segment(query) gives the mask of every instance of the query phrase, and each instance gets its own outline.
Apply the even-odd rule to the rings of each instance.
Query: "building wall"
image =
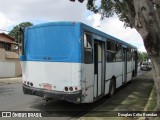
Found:
[[[13,62],[4,61],[0,61],[0,77],[15,77],[15,63]]]
[[[5,49],[0,48],[0,61],[5,61]]]
[[[16,77],[21,76],[22,73],[20,63],[18,56],[19,55],[13,52],[8,52],[7,50],[7,53],[4,49],[0,49],[0,78],[3,77]]]
[[[15,76],[17,76],[17,77],[22,75],[22,71],[20,61],[16,61],[15,64],[16,64],[15,67]]]
[[[18,61],[0,61],[0,78],[7,77],[17,77],[21,76],[22,73],[21,70],[20,62]]]

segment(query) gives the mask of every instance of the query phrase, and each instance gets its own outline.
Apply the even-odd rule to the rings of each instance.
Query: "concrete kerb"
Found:
[[[14,77],[12,78],[0,78],[0,85],[6,84],[10,84],[22,82],[22,77]]]

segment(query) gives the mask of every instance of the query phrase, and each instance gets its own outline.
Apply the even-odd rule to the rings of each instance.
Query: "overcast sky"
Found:
[[[69,0],[1,0],[0,3],[0,29],[6,30],[10,30],[16,25],[22,22],[26,22],[28,21],[33,23],[34,24],[38,24],[46,22],[61,21],[77,21],[82,22],[86,24],[102,31],[111,35],[127,42],[135,46],[141,51],[145,51],[142,39],[135,29],[131,29],[129,28],[125,29],[122,22],[120,21],[116,15],[114,17],[110,18],[106,18],[106,19],[101,21],[100,19],[100,15],[98,14],[94,14],[87,10],[86,7],[86,2],[80,3],[78,1],[74,2],[70,2]],[[0,30],[0,32],[4,32],[2,31]]]

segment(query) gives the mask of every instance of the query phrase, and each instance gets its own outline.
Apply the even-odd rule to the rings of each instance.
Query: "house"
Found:
[[[21,68],[19,58],[19,54],[18,43],[15,42],[15,39],[4,33],[0,33],[0,77],[15,77],[20,76],[22,72],[21,73]]]
[[[8,35],[4,33],[0,33],[0,48],[2,48],[6,50],[6,51],[10,51],[18,53],[18,48],[16,51],[15,48],[18,47],[18,43],[15,42],[15,39]]]

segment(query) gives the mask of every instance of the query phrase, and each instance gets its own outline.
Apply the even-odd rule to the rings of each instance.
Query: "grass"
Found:
[[[148,101],[144,109],[144,111],[154,111],[155,108],[157,103],[157,98],[156,89],[155,85],[154,85],[150,95],[148,99]],[[145,118],[143,117],[141,117],[137,120],[145,120]],[[159,118],[157,118],[157,120],[159,120]],[[156,119],[155,119],[155,120],[156,120]]]
[[[112,97],[110,101],[107,102],[101,106],[95,109],[94,111],[153,111],[156,106],[156,92],[152,76],[152,71],[151,71],[146,74],[139,76],[130,84],[129,84],[118,92],[117,93],[116,95]],[[93,113],[95,117],[88,117],[91,116],[91,112],[86,115],[78,119],[81,120],[138,120],[144,120],[144,118],[142,117],[102,117],[100,116],[104,116],[105,112],[103,113],[99,112],[101,113],[96,112],[98,113]]]
[[[144,109],[144,111],[153,111],[156,106],[157,101],[156,97],[157,98],[156,90],[155,85],[154,86],[151,93],[147,103]]]
[[[152,90],[148,99],[148,101],[145,107],[144,106],[144,111],[154,111],[155,107],[156,107],[157,99],[156,100],[157,97],[155,85],[154,85]],[[135,120],[135,118],[131,118],[121,117],[116,117],[112,118],[111,116],[111,118],[107,117],[97,117],[99,118],[95,117],[87,117],[84,119],[82,117],[82,120],[107,120],[105,119],[116,120]],[[137,119],[139,120],[144,120],[145,118],[144,117],[140,117],[140,118]],[[159,120],[158,117],[157,120]],[[80,118],[79,120],[81,120]]]

